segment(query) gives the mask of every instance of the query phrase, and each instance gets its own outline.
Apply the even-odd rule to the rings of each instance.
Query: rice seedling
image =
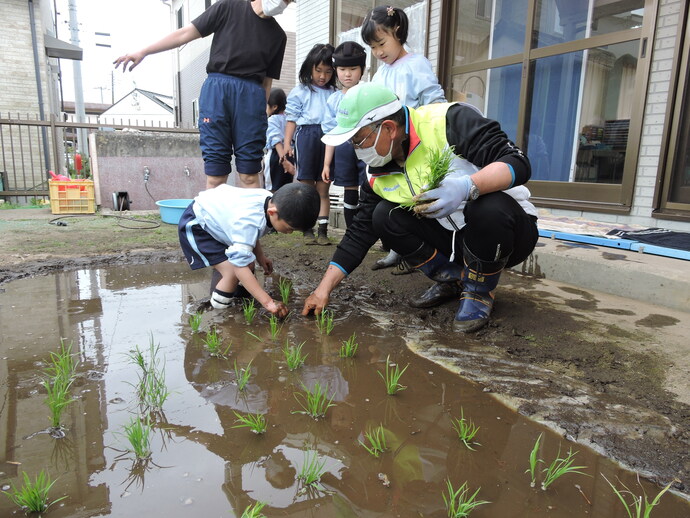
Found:
[[[447,478],[447,484],[448,496],[443,492],[443,498],[450,518],[457,518],[466,517],[478,506],[490,503],[489,501],[475,500],[480,490],[480,487],[470,496],[467,482],[464,482],[457,490],[453,488],[451,481]]]
[[[267,422],[265,416],[262,414],[250,414],[244,415],[234,412],[237,424],[232,428],[249,428],[253,433],[262,434],[267,430]]]
[[[303,392],[297,392],[293,395],[303,409],[302,411],[294,411],[291,413],[299,413],[308,415],[315,419],[325,416],[326,411],[331,407],[336,405],[332,403],[335,393],[329,397],[328,394],[329,387],[327,383],[323,388],[319,382],[315,382],[314,387],[310,390],[302,383]]]
[[[303,365],[308,354],[302,354],[302,349],[305,343],[306,342],[302,342],[295,346],[289,344],[289,340],[288,342],[287,339],[285,345],[282,350],[289,370],[291,371],[295,370]]]
[[[377,458],[378,458],[380,454],[384,452],[387,448],[385,432],[381,423],[378,427],[366,431],[364,435],[368,442],[368,445],[360,439],[359,444],[365,448],[370,454]]]
[[[380,371],[377,373],[381,376],[385,383],[387,395],[393,395],[407,388],[399,383],[399,379],[409,366],[409,364],[400,371],[399,365],[390,363],[390,356],[387,355],[385,371],[385,375]]]
[[[269,318],[269,326],[271,337],[272,339],[276,339],[282,328],[282,324],[280,323],[280,319],[276,316],[272,314]]]
[[[236,377],[236,381],[238,386],[238,390],[242,391],[246,386],[251,376],[251,364],[253,360],[248,363],[246,367],[241,369],[237,365],[237,361],[234,362],[234,369]]]
[[[330,335],[334,327],[334,315],[332,311],[327,309],[322,310],[316,317],[316,324],[321,334]]]
[[[543,461],[537,457],[538,451],[543,434],[540,433],[538,437],[530,454],[529,461],[529,468],[525,472],[529,472],[531,476],[531,481],[530,485],[533,489],[536,485],[536,475],[537,477],[536,469],[537,465]]]
[[[76,400],[70,396],[70,389],[73,379],[65,380],[57,376],[51,380],[47,379],[43,381],[43,385],[46,389],[47,395],[45,402],[50,411],[51,426],[55,429],[61,428],[61,416],[68,405]]]
[[[217,330],[214,326],[207,334],[203,341],[209,351],[211,356],[225,359],[228,352],[232,344],[229,344],[224,350],[223,347],[222,340],[218,334]]]
[[[197,333],[200,327],[202,318],[202,314],[201,313],[197,311],[189,317],[189,324],[193,332]]]
[[[65,346],[64,340],[61,339],[59,352],[50,352],[50,364],[44,371],[46,375],[54,379],[59,379],[70,382],[75,378],[78,361],[72,353],[72,342],[67,346]]]
[[[258,311],[253,298],[244,298],[242,304],[242,306],[244,317],[247,323],[250,324],[252,323]]]
[[[40,513],[44,512],[52,505],[68,497],[65,496],[49,502],[49,491],[57,480],[51,480],[50,476],[42,469],[32,482],[27,472],[22,472],[23,482],[20,488],[12,484],[10,490],[3,493],[16,505],[27,512],[36,513]]]
[[[279,281],[279,288],[281,299],[284,304],[288,304],[290,295],[292,291],[293,285],[291,280],[282,278]]]
[[[326,461],[325,459],[319,461],[318,452],[316,451],[306,451],[304,455],[304,461],[299,474],[298,477],[302,482],[306,486],[317,484],[324,472],[324,468]]]
[[[450,171],[450,167],[455,156],[453,146],[440,149],[439,148],[430,150],[427,161],[428,171],[426,175],[426,185],[418,194],[437,188]],[[428,201],[417,202],[414,198],[408,202],[401,204],[407,207],[414,207],[418,204],[423,205],[429,203]]]
[[[265,518],[265,515],[261,512],[266,503],[262,502],[255,502],[255,503],[246,507],[241,516],[241,518]]]
[[[152,429],[148,416],[145,421],[138,416],[132,418],[129,424],[124,426],[124,433],[131,447],[130,450],[135,455],[138,460],[143,460],[148,459],[151,455],[150,444]]]
[[[586,468],[586,466],[573,466],[574,458],[577,453],[572,451],[572,448],[569,449],[568,455],[564,457],[560,457],[560,446],[559,451],[555,460],[546,468],[541,471],[545,474],[541,484],[542,490],[546,490],[552,483],[562,476],[568,473],[587,474],[578,470]]]
[[[658,505],[663,494],[667,492],[675,481],[675,479],[668,483],[656,496],[650,503],[648,496],[644,490],[642,495],[637,495],[630,490],[624,483],[622,485],[624,489],[618,490],[603,474],[602,476],[611,487],[618,498],[624,506],[628,517],[631,518],[649,518],[654,507]],[[626,494],[629,499],[629,502],[626,498]],[[638,485],[639,483],[639,474],[638,476]]]
[[[137,345],[134,350],[129,352],[129,358],[140,370],[138,383],[135,385],[140,404],[144,410],[156,411],[161,410],[170,393],[167,388],[165,378],[165,360],[159,357],[160,345],[155,343],[152,335],[150,335],[148,354],[145,354]]]
[[[343,341],[341,347],[339,351],[339,356],[342,358],[352,358],[356,355],[359,345],[356,340],[356,335],[354,332],[347,340]]]
[[[470,450],[474,451],[473,445],[481,445],[473,440],[475,437],[480,428],[473,423],[471,419],[466,419],[464,416],[464,410],[461,406],[461,417],[451,420],[453,428],[454,428],[461,442]]]

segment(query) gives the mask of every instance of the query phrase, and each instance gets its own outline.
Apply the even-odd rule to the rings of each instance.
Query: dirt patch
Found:
[[[482,385],[522,413],[540,421],[659,482],[681,479],[674,487],[687,494],[690,471],[690,406],[688,402],[690,371],[685,345],[690,328],[682,313],[628,301],[541,279],[527,278],[511,272],[502,277],[490,326],[468,337],[452,332],[451,324],[457,303],[426,310],[411,309],[406,300],[429,286],[422,274],[393,275],[391,270],[371,270],[372,263],[384,253],[374,248],[364,263],[333,294],[334,300],[368,305],[388,320],[389,331],[419,329],[419,340],[408,344],[414,351]],[[181,260],[175,228],[168,224],[152,230],[121,229],[114,220],[91,218],[95,221],[80,220],[61,228],[43,221],[0,221],[4,244],[0,250],[0,284],[29,275],[40,275],[59,270],[121,264]],[[299,235],[282,236],[270,235],[262,241],[267,255],[273,259],[277,273],[291,278],[304,295],[317,285],[335,247],[304,246]],[[447,336],[444,346],[425,337],[427,329]]]

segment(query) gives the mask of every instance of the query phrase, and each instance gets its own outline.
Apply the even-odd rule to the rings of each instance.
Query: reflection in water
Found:
[[[264,316],[248,326],[240,314],[204,313],[200,333],[191,333],[185,308],[207,294],[208,279],[205,273],[193,274],[183,265],[158,264],[64,273],[9,283],[0,297],[0,472],[0,485],[17,480],[23,470],[32,475],[45,467],[56,481],[51,497],[70,496],[49,512],[52,517],[123,516],[225,516],[258,501],[268,502],[263,511],[267,516],[445,516],[442,494],[447,478],[457,487],[466,480],[471,490],[481,487],[480,498],[492,503],[476,511],[476,516],[551,516],[554,508],[560,517],[609,514],[616,501],[599,472],[614,480],[618,476],[632,488],[633,478],[580,446],[578,460],[593,477],[575,477],[547,492],[532,491],[524,471],[531,446],[542,429],[504,408],[477,387],[408,353],[403,340],[408,330],[390,330],[387,316],[367,312],[366,306],[333,308],[340,317],[331,336],[320,336],[312,320],[294,316],[272,341]],[[154,416],[153,456],[147,463],[137,463],[120,453],[128,447],[121,428],[139,411],[135,389],[137,370],[128,358],[132,348],[147,346],[151,334],[165,362],[166,382],[171,393],[162,412]],[[73,392],[77,400],[68,410],[66,438],[58,440],[37,432],[48,426],[40,373],[50,352],[57,348],[61,337],[72,344],[81,361]],[[300,408],[293,393],[315,383],[328,384],[335,406],[319,421],[294,412]],[[453,433],[450,419],[459,417],[461,408],[480,428],[476,453],[463,448]],[[387,396],[380,375],[388,355],[400,365],[411,364],[401,380],[409,389],[395,396]],[[305,491],[297,479],[310,449],[326,464],[319,486]],[[384,426],[389,449],[376,460],[358,444],[365,429]],[[304,367],[290,373],[280,352],[286,340],[292,343],[306,342],[304,351],[309,354]],[[211,357],[204,348],[203,336],[214,325],[230,349],[228,360]],[[235,412],[265,414],[269,429],[260,436],[237,426]],[[355,330],[360,344],[359,356],[349,361],[338,357],[338,348]],[[252,376],[246,389],[238,392],[232,362],[242,365],[252,362]],[[667,494],[658,509],[661,516],[673,516],[687,508]],[[540,456],[553,459],[563,439],[547,434]],[[443,338],[435,329],[423,330],[424,340],[441,342]],[[0,516],[14,512],[8,499],[0,499]],[[41,300],[40,314],[35,309],[35,300]],[[577,482],[583,494],[571,488]]]

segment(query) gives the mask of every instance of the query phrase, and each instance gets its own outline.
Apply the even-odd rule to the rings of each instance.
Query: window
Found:
[[[179,29],[183,27],[184,25],[184,13],[183,11],[184,7],[184,3],[177,11],[176,15],[177,17],[177,28]]]
[[[685,23],[680,24],[680,30],[685,32],[679,34],[679,41],[683,41],[678,50],[678,57],[674,64],[675,82],[671,84],[669,96],[674,95],[673,102],[669,102],[668,124],[665,130],[662,146],[662,155],[666,153],[667,159],[663,169],[663,175],[659,200],[659,215],[667,215],[671,217],[680,217],[684,219],[690,217],[690,71],[688,64],[690,57],[690,9],[686,3],[685,8]]]
[[[199,127],[199,103],[198,98],[192,101],[192,122],[194,127],[197,128]]]
[[[488,117],[498,120],[508,135],[525,150],[532,163],[531,192],[541,205],[570,207],[576,204],[603,211],[627,211],[631,206],[642,122],[642,106],[649,67],[649,58],[642,44],[644,38],[651,40],[656,0],[496,0],[455,0],[452,4],[452,50],[448,53],[445,82],[452,86],[452,99],[468,102],[480,108]]]

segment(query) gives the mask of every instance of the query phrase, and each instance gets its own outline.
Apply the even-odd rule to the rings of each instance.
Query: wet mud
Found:
[[[286,517],[319,509],[314,516],[331,516],[348,507],[356,516],[443,516],[444,477],[483,488],[481,496],[496,506],[476,509],[475,516],[536,516],[549,512],[597,515],[586,500],[609,498],[610,489],[597,472],[636,488],[633,476],[592,453],[598,452],[662,485],[677,477],[674,491],[687,494],[690,417],[681,372],[676,380],[672,372],[685,367],[672,353],[683,343],[682,316],[606,299],[600,294],[512,274],[503,277],[494,316],[488,328],[466,338],[449,330],[455,304],[429,310],[411,310],[405,299],[427,286],[421,274],[393,275],[390,270],[370,271],[370,263],[381,255],[375,253],[334,293],[332,303],[342,336],[321,340],[311,323],[296,318],[285,332],[295,340],[308,333],[314,365],[346,393],[325,421],[305,423],[295,411],[290,382],[314,380],[306,369],[298,378],[276,366],[279,345],[254,340],[245,333],[233,337],[235,327],[243,330],[240,314],[233,320],[206,313],[205,326],[214,325],[234,341],[240,365],[252,359],[255,372],[266,374],[245,397],[238,397],[231,363],[210,358],[187,327],[185,310],[206,295],[207,277],[196,278],[180,264],[177,250],[162,250],[77,259],[47,259],[0,270],[3,324],[18,317],[8,312],[8,292],[18,282],[36,282],[22,291],[41,294],[42,280],[60,286],[50,273],[70,272],[107,279],[107,295],[57,298],[49,331],[32,331],[26,326],[2,336],[3,347],[17,343],[26,359],[8,368],[7,384],[25,396],[36,413],[36,426],[14,431],[12,445],[40,429],[37,422],[44,418],[36,376],[41,347],[52,349],[55,337],[71,333],[81,341],[88,361],[80,381],[84,403],[97,418],[82,425],[84,437],[100,436],[100,446],[84,446],[87,466],[70,485],[88,482],[79,497],[85,507],[119,515],[126,508],[154,512],[176,487],[170,516],[184,516],[177,506],[216,511],[206,501],[220,486],[235,512],[267,493]],[[121,357],[134,342],[144,345],[149,332],[168,345],[167,360],[184,397],[165,414],[166,426],[160,424],[154,465],[131,467],[105,445],[132,410],[128,368]],[[573,441],[593,477],[565,478],[557,496],[524,488],[526,460],[534,440],[543,429],[533,421],[556,431],[545,444],[545,458]],[[263,244],[280,274],[294,281],[300,302],[318,282],[333,247],[301,247],[297,236],[270,236]],[[368,425],[384,421],[401,445],[410,443],[417,449],[408,474],[395,473],[405,456],[392,455],[373,464],[357,442]],[[323,494],[297,496],[294,476],[308,442],[328,461]],[[402,364],[415,363],[401,397],[373,397],[366,392],[380,385],[379,371],[390,353]],[[460,449],[448,423],[460,408],[480,422],[484,431],[480,456]],[[235,412],[263,410],[279,425],[270,429],[263,444],[234,429]],[[32,437],[30,450],[75,463],[69,444],[81,433],[75,425],[66,440]],[[346,333],[355,329],[369,345],[349,368],[333,354]],[[669,498],[659,516],[685,516],[686,502]],[[179,468],[186,459],[206,459],[214,473]],[[3,478],[19,471],[12,453],[0,467]],[[93,315],[114,319],[107,329],[93,330]],[[509,493],[519,487],[524,508],[511,515],[515,501]],[[57,516],[79,516],[68,506],[51,510]],[[431,386],[423,397],[412,387]],[[496,399],[517,412],[488,403]],[[100,492],[99,504],[84,504]],[[34,314],[28,301],[23,318]],[[645,485],[648,494],[656,494],[658,487]],[[174,304],[160,303],[173,293]],[[107,274],[92,273],[108,265]],[[14,348],[2,357],[16,356]]]

